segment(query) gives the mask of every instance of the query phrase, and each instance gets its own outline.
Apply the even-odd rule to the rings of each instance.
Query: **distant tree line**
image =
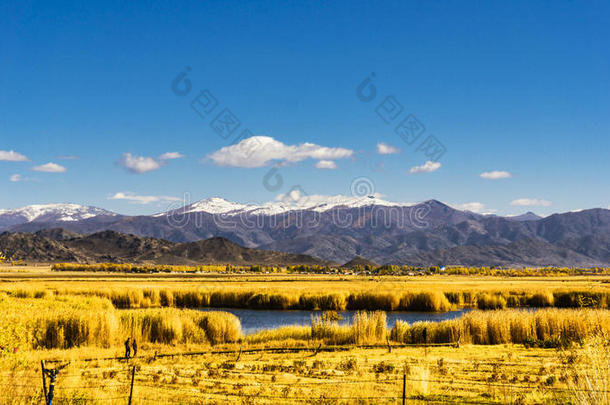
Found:
[[[52,265],[52,269],[58,271],[126,272],[139,273],[167,273],[171,272],[194,273],[208,272],[223,273],[238,273],[242,272],[255,273],[293,273],[326,274],[351,272],[358,274],[383,275],[429,275],[436,274],[459,275],[510,276],[588,275],[610,275],[610,268],[601,267],[585,268],[553,267],[501,268],[492,267],[434,266],[385,265],[381,266],[363,265],[358,265],[348,269],[346,268],[316,265],[269,266],[263,265],[255,265],[243,266],[227,264],[216,264],[193,266],[148,265],[121,263],[80,264],[76,263],[60,263]],[[0,264],[7,259],[0,252]],[[13,265],[21,264],[11,261]]]

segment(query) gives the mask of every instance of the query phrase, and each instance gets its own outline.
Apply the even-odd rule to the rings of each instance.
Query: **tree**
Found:
[[[4,263],[5,259],[6,261],[6,256],[0,251],[0,264]]]

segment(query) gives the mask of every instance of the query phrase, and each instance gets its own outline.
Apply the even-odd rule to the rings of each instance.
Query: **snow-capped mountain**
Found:
[[[78,204],[46,204],[42,205],[32,205],[15,209],[4,209],[0,210],[0,230],[5,229],[11,226],[32,222],[74,222],[102,215],[111,216],[118,215],[106,210],[94,207],[77,205]]]
[[[246,247],[308,255],[339,263],[345,262],[358,255],[378,263],[408,264],[525,265],[597,266],[610,264],[610,210],[599,208],[551,215],[542,219],[530,213],[513,217],[486,215],[460,210],[436,200],[430,200],[416,204],[396,203],[383,200],[377,195],[358,197],[307,195],[292,191],[271,202],[260,204],[235,203],[216,197],[196,202],[179,209],[151,216],[122,216],[102,209],[69,204],[36,205],[12,210],[0,210],[0,231],[32,233],[47,230],[37,237],[64,240],[64,232],[86,235],[107,230],[177,242],[194,242],[213,237],[222,237]]]
[[[238,212],[249,209],[247,207],[255,207],[250,205],[231,202],[222,198],[217,197],[214,197],[199,201],[170,212],[174,212],[178,211],[185,214],[190,213],[195,213],[200,212],[212,214],[225,214],[231,212]],[[166,212],[155,215],[157,217],[166,215]]]
[[[275,201],[262,204],[244,204],[232,202],[218,197],[214,197],[193,203],[177,210],[172,211],[155,215],[157,217],[163,216],[174,212],[178,212],[182,214],[201,213],[231,215],[240,215],[244,214],[255,215],[275,215],[298,210],[308,210],[318,212],[324,212],[338,207],[345,208],[356,208],[368,206],[403,207],[413,206],[411,203],[397,203],[384,200],[375,195],[357,197],[341,196],[343,195],[331,196],[309,195],[304,196],[298,193],[295,195],[284,195]]]

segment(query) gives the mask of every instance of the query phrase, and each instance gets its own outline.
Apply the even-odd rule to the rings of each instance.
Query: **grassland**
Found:
[[[73,362],[60,374],[56,390],[58,403],[105,403],[124,404],[129,393],[131,367],[136,367],[134,395],[134,404],[161,403],[199,403],[214,404],[237,403],[266,404],[274,403],[359,404],[400,403],[403,375],[406,375],[406,390],[408,403],[475,403],[498,404],[576,403],[580,385],[573,385],[574,376],[583,375],[569,363],[572,355],[581,364],[586,355],[586,349],[562,352],[542,349],[527,349],[510,345],[493,346],[467,346],[459,348],[409,348],[393,349],[391,353],[384,349],[352,349],[348,351],[312,353],[272,353],[242,354],[238,359],[235,353],[161,358],[154,360],[147,356],[159,347],[153,346],[143,348],[141,357],[129,361],[101,360],[90,362],[77,361],[79,357],[94,355],[100,359],[116,354],[110,349],[76,349],[69,351],[49,351],[45,355],[71,358]],[[39,354],[30,352],[19,356],[18,363],[2,381],[20,381],[3,392],[16,400],[12,403],[23,403],[16,398],[30,398],[31,403],[41,403]]]
[[[178,307],[183,308],[218,307],[265,309],[371,310],[442,311],[463,307],[487,309],[557,307],[562,308],[608,308],[610,301],[610,285],[606,276],[504,277],[451,275],[413,276],[347,276],[284,274],[257,275],[253,274],[138,274],[70,272],[51,272],[46,268],[28,268],[14,272],[0,273],[1,291],[22,296],[41,294],[97,296],[110,299],[116,308]]]
[[[408,403],[608,403],[610,365],[606,338],[610,332],[606,278],[597,276],[530,278],[475,276],[375,277],[308,275],[123,274],[51,272],[48,268],[20,268],[18,272],[0,271],[0,354],[2,403],[28,404],[41,402],[40,359],[71,361],[58,380],[56,403],[126,403],[131,369],[136,368],[134,403],[279,403],[358,404],[399,403],[405,377]],[[340,309],[344,306],[358,310],[411,308],[435,310],[469,306],[480,308],[458,319],[436,323],[397,324],[386,327],[384,311],[359,311],[349,325],[339,325],[331,312],[313,319],[310,325],[287,327],[244,336],[237,318],[225,312],[204,312],[187,309],[214,302],[219,306],[231,304],[257,308],[285,308],[285,302],[307,304],[309,308]],[[138,340],[140,348],[137,359],[124,360],[122,343],[128,336]],[[254,350],[284,347],[284,352]],[[521,308],[531,306],[540,308],[534,312]]]

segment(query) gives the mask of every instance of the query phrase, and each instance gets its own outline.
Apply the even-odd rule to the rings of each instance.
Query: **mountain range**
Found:
[[[166,241],[173,244],[195,242],[217,237],[224,238],[247,248],[312,256],[327,262],[344,263],[358,257],[381,264],[500,266],[606,266],[610,264],[610,210],[600,208],[551,215],[543,218],[531,213],[510,217],[487,215],[458,210],[436,200],[415,204],[392,203],[373,196],[351,198],[337,197],[305,200],[298,203],[281,201],[259,205],[233,203],[220,198],[211,198],[174,210],[149,216],[125,216],[101,209],[70,204],[39,205],[13,210],[0,210],[0,231],[15,233],[32,233],[43,231],[51,234],[38,233],[37,237],[56,242],[79,235],[98,234],[108,230]],[[97,239],[91,249],[103,255],[102,241]],[[189,262],[195,262],[200,258],[194,257]],[[166,260],[174,260],[172,253]]]
[[[224,238],[217,237],[195,242],[176,243],[161,239],[150,238],[110,231],[105,231],[88,235],[80,235],[61,229],[52,229],[31,233],[11,233],[7,232],[0,234],[0,250],[12,259],[39,262],[104,263],[131,263],[177,265],[217,264],[282,266],[303,264],[312,265],[329,265],[333,263],[304,255],[245,248]]]

